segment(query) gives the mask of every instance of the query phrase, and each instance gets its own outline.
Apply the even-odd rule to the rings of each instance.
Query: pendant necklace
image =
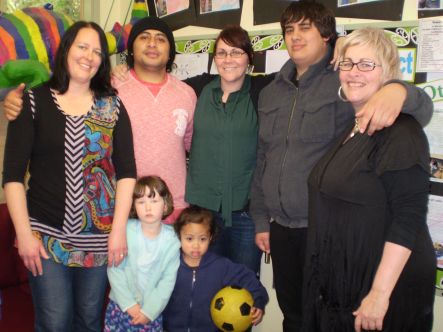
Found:
[[[353,138],[358,132],[359,134],[360,129],[359,127],[358,118],[355,118],[355,124],[349,136],[349,138]]]

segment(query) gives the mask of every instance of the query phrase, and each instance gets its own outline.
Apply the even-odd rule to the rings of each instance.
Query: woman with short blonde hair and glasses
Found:
[[[420,125],[413,117],[401,114],[393,125],[370,136],[360,133],[357,119],[353,121],[314,168],[309,178],[309,222],[304,295],[304,331],[344,332],[349,331],[432,331],[435,271],[435,255],[426,221],[429,181],[429,149],[426,137]],[[400,78],[398,50],[382,29],[365,28],[353,32],[346,37],[339,66],[341,87],[338,91],[340,98],[351,103],[356,113],[389,79]]]

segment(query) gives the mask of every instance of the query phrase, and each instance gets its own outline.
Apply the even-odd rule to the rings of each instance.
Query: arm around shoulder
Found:
[[[203,73],[203,74],[191,77],[184,80],[183,82],[190,86],[194,91],[197,96],[198,97],[201,93],[204,87],[209,83],[215,78],[218,76],[216,75],[209,74],[207,73]]]
[[[421,125],[423,127],[427,125],[431,119],[433,114],[434,106],[432,100],[426,92],[422,88],[417,87],[413,84],[409,83],[399,80],[393,80],[386,83],[387,84],[394,83],[402,85],[406,90],[406,98],[403,104],[402,113],[409,114],[413,116]]]

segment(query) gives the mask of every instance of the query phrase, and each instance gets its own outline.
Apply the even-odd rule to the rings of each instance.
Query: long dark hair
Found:
[[[90,28],[94,30],[98,33],[102,54],[102,60],[97,72],[91,80],[90,87],[97,99],[102,97],[116,94],[116,90],[112,87],[110,74],[111,68],[108,47],[106,37],[104,32],[99,25],[94,22],[76,21],[71,27],[67,29],[62,38],[58,47],[54,63],[53,74],[49,81],[50,87],[63,94],[68,90],[70,79],[70,74],[68,69],[67,58],[70,49],[80,30],[84,28]]]

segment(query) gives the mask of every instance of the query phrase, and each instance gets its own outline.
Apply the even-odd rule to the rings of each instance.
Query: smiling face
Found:
[[[328,38],[323,38],[315,25],[308,19],[302,19],[299,21],[286,24],[284,37],[289,56],[295,64],[297,68],[297,73],[299,77],[312,65],[318,62],[326,55],[328,42]]]
[[[209,226],[203,223],[199,224],[195,223],[188,223],[181,228],[180,235],[181,245],[183,254],[183,258],[187,265],[194,267],[198,267],[203,256],[207,252],[210,242],[211,238],[209,230]]]
[[[144,195],[134,200],[134,204],[136,213],[138,218],[142,224],[149,225],[160,223],[166,210],[165,200],[154,190],[154,195],[151,195],[150,187],[145,187],[145,191]]]
[[[235,47],[229,45],[221,39],[217,43],[216,49],[216,53],[223,51],[229,54],[234,50],[243,53],[239,58],[233,58],[230,54],[224,58],[219,58],[215,57],[214,60],[219,74],[220,74],[222,85],[228,85],[236,87],[240,89],[245,77],[247,69],[249,62],[248,55],[241,48]]]
[[[95,76],[102,62],[102,52],[98,33],[93,28],[83,28],[79,30],[73,43],[68,52],[66,60],[71,82],[72,81],[78,83],[85,83],[89,84],[91,79]]]
[[[371,71],[360,71],[355,64],[351,71],[343,71],[341,70],[339,75],[342,88],[347,99],[353,106],[356,111],[360,110],[371,97],[382,87],[384,80],[382,67],[378,66]],[[344,55],[343,60],[348,60],[357,63],[363,61],[373,62],[376,64],[380,64],[380,62],[371,48],[365,45],[357,45],[348,47]]]
[[[166,66],[169,60],[170,46],[167,36],[162,32],[157,30],[147,29],[138,35],[134,41],[133,47],[134,61],[134,70],[166,71]]]

